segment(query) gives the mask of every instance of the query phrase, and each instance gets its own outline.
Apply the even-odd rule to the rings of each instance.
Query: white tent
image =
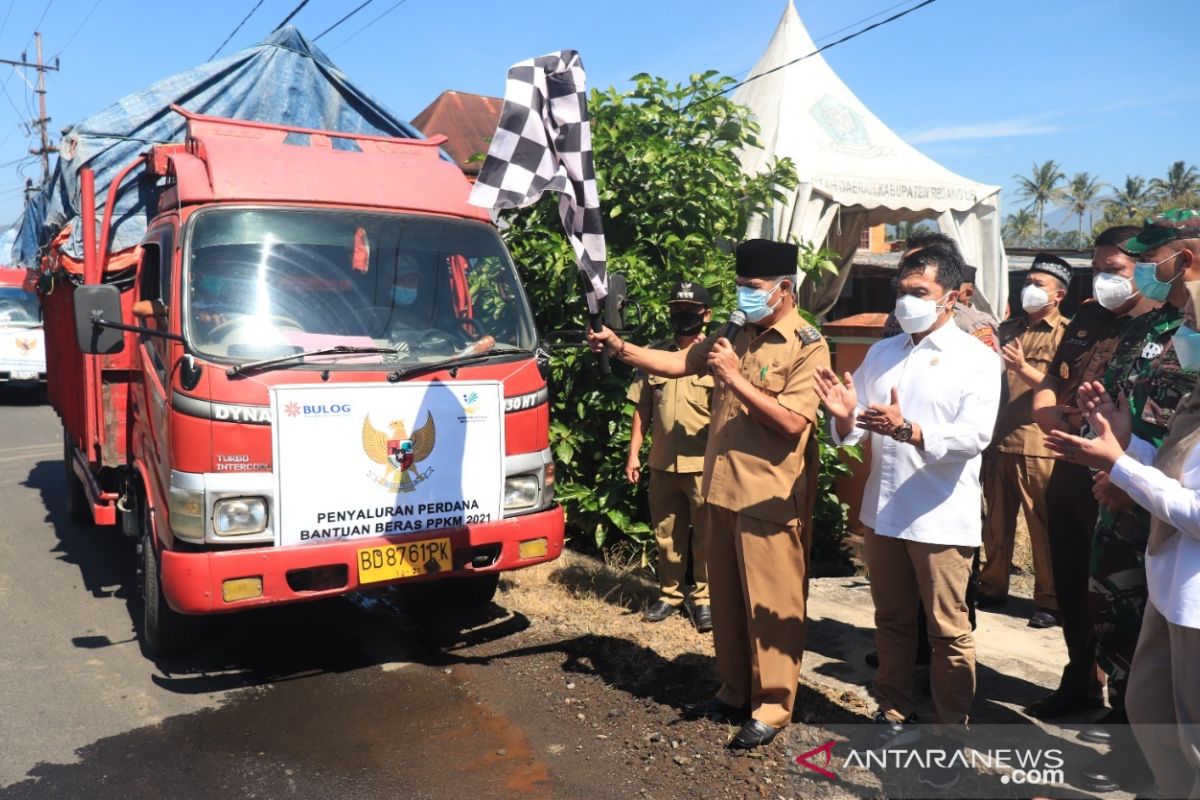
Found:
[[[1003,309],[1007,298],[1007,264],[1001,240],[999,188],[975,182],[951,172],[905,142],[871,112],[840,79],[819,54],[769,74],[764,73],[815,51],[815,46],[790,0],[766,51],[749,75],[765,75],[738,88],[731,99],[753,110],[761,126],[760,147],[742,154],[743,169],[755,173],[777,156],[794,160],[800,182],[785,203],[776,204],[769,216],[752,221],[749,235],[777,240],[822,243],[842,256],[838,278],[802,287],[806,307],[820,316],[833,306],[847,278],[864,227],[936,216],[939,229],[959,241],[967,264],[978,267],[976,303],[990,310]]]

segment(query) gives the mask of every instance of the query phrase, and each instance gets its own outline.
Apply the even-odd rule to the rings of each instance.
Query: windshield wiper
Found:
[[[513,355],[532,355],[531,351],[516,347],[505,349],[459,355],[438,361],[420,364],[395,370],[389,374],[388,381],[397,382],[406,377],[419,373],[436,371],[447,368],[453,368],[465,363],[489,359],[495,357]]]
[[[279,357],[241,364],[230,368],[226,371],[228,376],[233,377],[252,371],[290,363],[304,362],[305,358],[328,355],[363,354],[394,354],[398,352],[395,348],[339,345],[333,347],[310,350]]]

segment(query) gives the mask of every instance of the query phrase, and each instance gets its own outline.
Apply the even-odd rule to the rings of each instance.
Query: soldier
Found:
[[[701,482],[709,424],[713,376],[706,374],[678,378],[640,375],[631,386],[627,397],[635,406],[631,422],[631,438],[626,474],[631,483],[637,483],[641,473],[640,453],[644,430],[652,429],[651,449],[648,456],[650,513],[658,549],[657,570],[662,594],[643,614],[647,622],[660,622],[685,607],[699,632],[712,631],[712,621],[707,576],[707,542]],[[711,318],[711,299],[705,287],[691,282],[677,282],[671,291],[669,306],[675,341],[664,349],[669,352],[685,351],[704,340],[704,327]],[[687,606],[683,589],[690,549],[694,586]]]
[[[1095,636],[1088,610],[1088,564],[1099,503],[1092,494],[1092,475],[1083,465],[1055,460],[1046,489],[1045,504],[1055,512],[1048,516],[1048,537],[1053,580],[1068,657],[1058,688],[1025,709],[1033,716],[1046,719],[1103,707],[1102,673],[1097,670]],[[1118,247],[1140,230],[1135,226],[1117,226],[1104,231],[1096,238],[1092,262],[1094,299],[1081,305],[1068,327],[1048,369],[1033,395],[1033,418],[1046,435],[1055,430],[1073,434],[1079,433],[1083,421],[1076,408],[1076,392],[1084,383],[1102,378],[1123,331],[1142,299],[1132,284],[1134,260]]]
[[[728,746],[744,750],[769,743],[791,720],[804,644],[810,523],[818,461],[813,427],[818,413],[813,374],[830,363],[828,346],[818,331],[806,323],[797,311],[794,295],[798,254],[796,245],[753,239],[739,245],[736,252],[738,303],[749,323],[731,338],[711,337],[683,352],[672,353],[629,345],[607,329],[587,335],[593,349],[607,348],[613,355],[649,373],[672,377],[712,373],[716,381],[703,480],[708,522],[710,568],[709,575],[717,668],[722,687],[712,699],[684,707],[685,716],[745,720]]]
[[[988,509],[983,532],[983,544],[987,562],[980,575],[980,586],[976,601],[979,608],[1000,605],[1007,599],[1018,508],[1026,520],[1032,545],[1035,580],[1034,598],[1037,610],[1029,621],[1030,627],[1045,628],[1059,624],[1050,563],[1045,492],[1054,460],[1052,452],[1046,448],[1043,434],[1032,418],[1032,389],[1039,384],[1063,336],[1068,323],[1059,310],[1071,278],[1071,266],[1056,256],[1039,252],[1030,269],[1020,298],[1025,314],[1005,321],[999,329],[1008,390],[999,414],[984,470],[984,495]]]
[[[1129,754],[1139,752],[1116,741],[1115,730],[1132,743],[1125,730],[1110,726],[1128,724],[1124,697],[1147,598],[1144,558],[1152,516],[1111,483],[1106,471],[1095,475],[1094,492],[1100,500],[1100,512],[1093,538],[1090,564],[1089,603],[1097,637],[1098,661],[1107,674],[1111,712],[1080,736],[1088,741],[1111,742],[1115,747],[1083,771],[1085,786],[1100,793],[1126,787],[1134,790],[1149,774],[1145,761]],[[1182,370],[1171,340],[1183,321],[1182,308],[1186,299],[1183,276],[1200,273],[1200,262],[1186,245],[1200,236],[1200,212],[1171,209],[1147,221],[1139,235],[1121,246],[1138,259],[1134,272],[1135,286],[1148,299],[1164,305],[1132,321],[1125,330],[1102,382],[1111,399],[1124,398],[1132,418],[1132,433],[1156,447],[1161,444],[1174,411],[1196,382]]]

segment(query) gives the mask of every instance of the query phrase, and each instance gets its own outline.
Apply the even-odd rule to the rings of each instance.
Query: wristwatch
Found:
[[[895,428],[890,434],[893,439],[899,442],[907,442],[913,437],[913,424],[906,419],[902,423]]]

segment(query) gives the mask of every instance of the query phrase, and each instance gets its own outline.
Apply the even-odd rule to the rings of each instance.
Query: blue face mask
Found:
[[[1182,325],[1172,337],[1172,342],[1181,367],[1185,372],[1200,372],[1200,333],[1186,325]]]
[[[1167,299],[1174,281],[1178,279],[1182,272],[1177,273],[1170,281],[1162,281],[1157,278],[1157,267],[1178,256],[1179,251],[1158,262],[1139,262],[1135,264],[1134,273],[1134,283],[1140,293],[1148,299],[1157,302],[1163,302]]]
[[[394,286],[392,290],[392,295],[394,302],[397,306],[409,306],[413,304],[417,297],[417,290],[414,288],[399,286]]]
[[[737,294],[738,298],[738,309],[744,313],[749,322],[757,322],[769,316],[778,306],[782,299],[772,305],[768,305],[768,299],[778,287],[778,283],[768,289],[758,289],[748,286],[739,286]]]

